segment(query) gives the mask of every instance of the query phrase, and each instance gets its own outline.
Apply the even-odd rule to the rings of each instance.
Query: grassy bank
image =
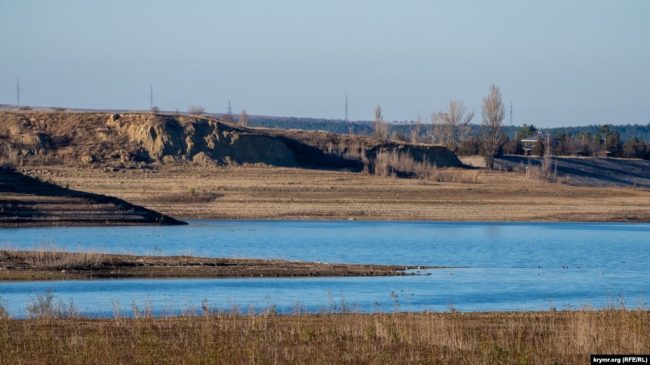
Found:
[[[0,280],[48,280],[110,278],[187,278],[246,277],[298,277],[321,276],[390,276],[404,275],[406,270],[416,267],[389,265],[334,264],[280,260],[215,258],[206,258],[191,256],[144,256],[108,254],[89,252],[72,252],[39,250],[31,251],[0,250]]]
[[[272,314],[258,315],[211,315],[167,318],[61,319],[45,317],[27,320],[0,319],[0,358],[3,363],[111,364],[126,363],[159,364],[195,364],[199,363],[244,364],[304,363],[317,364],[350,363],[359,364],[413,363],[468,364],[586,364],[592,353],[647,353],[650,349],[650,311],[618,310],[554,312],[500,313],[335,314],[278,316]]]

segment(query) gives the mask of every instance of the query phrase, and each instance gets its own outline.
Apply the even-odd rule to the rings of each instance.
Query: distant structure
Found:
[[[154,105],[153,87],[151,84],[150,87],[150,96],[149,94],[150,102],[150,110],[152,110]]]
[[[551,139],[551,135],[539,129],[536,134],[530,136],[522,139],[519,141],[522,143],[525,156],[532,155],[535,150],[541,150],[539,146],[544,145],[545,147],[545,155],[550,153]]]
[[[348,95],[346,92],[345,99],[345,122],[348,122],[348,106],[349,108],[348,99]]]
[[[16,89],[16,105],[19,106],[20,106],[20,82],[19,78],[17,78]]]

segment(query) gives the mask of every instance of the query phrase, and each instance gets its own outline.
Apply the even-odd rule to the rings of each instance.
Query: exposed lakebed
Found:
[[[366,222],[263,221],[191,221],[189,226],[153,227],[70,227],[0,229],[0,247],[15,249],[55,248],[61,250],[130,254],[173,255],[187,254],[210,257],[268,258],[336,263],[361,263],[459,267],[451,269],[427,270],[423,275],[399,277],[309,278],[168,279],[141,279],[0,283],[0,298],[12,315],[21,316],[32,298],[49,290],[66,303],[71,299],[84,315],[112,315],[115,303],[127,314],[134,302],[141,308],[149,304],[155,313],[175,313],[191,307],[199,308],[205,298],[213,308],[228,309],[234,305],[259,310],[275,305],[280,312],[291,312],[296,304],[305,310],[316,311],[346,308],[365,312],[401,310],[448,310],[452,308],[469,311],[560,309],[587,306],[599,308],[624,302],[628,306],[645,306],[650,289],[650,224],[598,223]]]

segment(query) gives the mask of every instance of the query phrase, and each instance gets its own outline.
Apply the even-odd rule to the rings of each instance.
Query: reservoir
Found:
[[[362,312],[415,311],[511,311],[559,309],[602,308],[610,306],[647,307],[650,291],[650,224],[602,223],[407,222],[319,221],[238,221],[196,220],[185,226],[153,227],[69,227],[0,229],[0,247],[11,249],[50,249],[146,255],[191,255],[211,257],[271,258],[339,263],[364,263],[433,266],[441,266],[446,268],[416,271],[417,275],[397,277],[185,279],[130,279],[74,281],[0,282],[0,300],[12,316],[25,316],[27,306],[40,294],[52,292],[58,301],[71,302],[83,314],[95,316],[111,316],[116,312],[129,315],[134,307],[151,309],[154,314],[176,314],[198,308],[205,302],[213,309],[259,312],[271,308],[281,313],[350,310]]]

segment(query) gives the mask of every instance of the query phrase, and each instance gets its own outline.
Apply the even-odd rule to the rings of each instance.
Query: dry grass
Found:
[[[38,270],[45,269],[67,269],[81,267],[94,267],[105,263],[111,259],[110,255],[106,255],[89,251],[81,252],[69,252],[57,250],[54,248],[32,250],[34,251],[20,251],[0,250],[0,262],[4,262],[19,261],[29,266],[30,268]]]
[[[457,364],[585,364],[593,353],[646,353],[650,347],[650,312],[637,310],[614,310],[516,313],[469,313],[333,314],[277,316],[270,312],[259,315],[243,315],[234,313],[166,318],[140,317],[136,319],[116,318],[101,320],[39,316],[31,320],[0,319],[0,357],[3,363],[22,363],[111,364],[128,363],[151,364],[167,363],[172,364],[249,364],[253,363],[320,364],[347,363],[351,364],[422,363]]]
[[[194,167],[188,166],[162,166],[154,173],[144,170],[133,170],[121,172],[105,172],[93,169],[53,168],[38,168],[32,171],[43,178],[71,188],[115,196],[176,217],[239,219],[366,219],[396,220],[545,221],[650,221],[650,192],[638,189],[624,188],[581,187],[528,179],[523,173],[456,169],[437,169],[430,180],[396,178],[346,172],[253,166],[220,168],[216,167]],[[189,189],[206,194],[217,194],[218,198],[198,201],[159,198],[174,194],[187,195]]]
[[[485,168],[486,166],[485,158],[481,156],[476,155],[472,155],[470,156],[459,156],[459,158],[463,164],[474,167],[479,168]]]
[[[379,151],[374,161],[374,173],[378,176],[390,176],[394,177],[400,175],[422,179],[428,179],[435,167],[426,161],[416,161],[410,154],[397,151]]]

